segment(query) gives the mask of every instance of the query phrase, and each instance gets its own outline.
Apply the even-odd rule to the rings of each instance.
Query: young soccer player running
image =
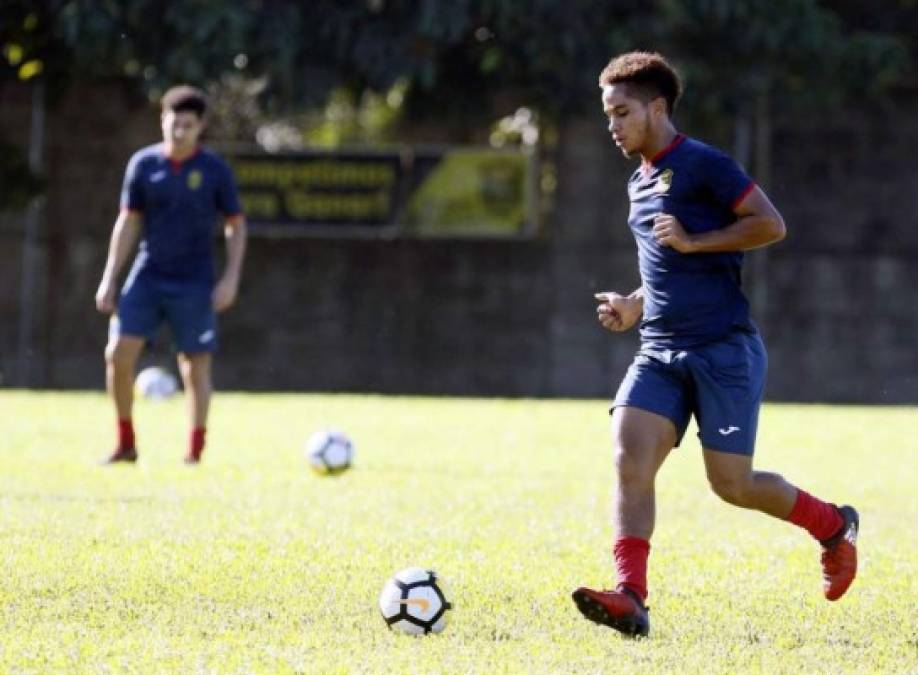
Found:
[[[196,464],[202,459],[211,391],[212,354],[217,346],[216,313],[231,307],[237,296],[246,242],[246,227],[231,169],[217,154],[197,144],[205,125],[207,101],[202,92],[185,84],[168,90],[161,100],[161,123],[163,142],[138,150],[128,163],[121,194],[121,210],[113,229],[106,263],[95,299],[99,311],[112,315],[108,343],[105,350],[107,388],[114,401],[118,424],[117,447],[105,463],[136,462],[137,450],[132,419],[134,369],[142,349],[164,321],[169,324],[178,352],[178,365],[188,399],[191,431],[185,463]],[[220,222],[223,226],[226,244],[225,271],[216,283],[213,253],[214,228]],[[118,298],[117,279],[140,238],[139,251]]]
[[[781,475],[753,470],[753,451],[767,363],[766,352],[739,283],[744,251],[775,243],[785,236],[785,222],[762,190],[724,153],[677,132],[670,117],[681,92],[681,82],[670,64],[657,53],[632,52],[614,58],[600,74],[601,99],[613,141],[626,157],[640,157],[641,163],[628,182],[629,223],[637,243],[642,287],[627,295],[611,292],[597,293],[599,323],[612,332],[626,331],[640,320],[641,347],[616,394],[611,415],[617,477],[614,501],[615,540],[612,547],[618,582],[614,590],[576,589],[572,598],[586,618],[632,636],[648,634],[646,569],[655,519],[655,476],[672,448],[679,445],[692,414],[697,420],[707,476],[713,491],[728,503],[783,519],[808,531],[822,546],[823,591],[828,600],[840,599],[856,576],[858,513],[850,506],[835,507],[788,483]]]

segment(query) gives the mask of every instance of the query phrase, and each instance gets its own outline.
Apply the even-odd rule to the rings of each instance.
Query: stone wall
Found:
[[[542,237],[527,241],[383,239],[251,239],[239,305],[222,318],[222,348],[214,375],[219,389],[355,391],[476,395],[609,396],[637,348],[636,335],[605,334],[596,324],[592,292],[608,289],[630,290],[637,285],[635,249],[625,222],[628,209],[623,184],[632,169],[608,143],[601,116],[567,121],[561,132],[556,210]],[[759,318],[771,354],[769,397],[778,400],[918,403],[918,325],[911,288],[918,279],[918,230],[910,221],[918,194],[911,186],[914,162],[901,131],[918,132],[904,109],[901,124],[876,124],[847,137],[805,130],[778,134],[772,196],[787,217],[789,237],[770,252],[764,270],[767,294]],[[93,308],[93,299],[117,205],[119,183],[126,160],[137,146],[157,140],[157,116],[110,87],[75,90],[49,117],[46,162],[49,185],[40,234],[39,279],[28,385],[38,387],[103,387],[101,354],[107,323]],[[7,385],[15,371],[21,248],[21,215],[0,216],[0,369]],[[29,97],[20,89],[0,91],[0,134],[23,141]],[[165,335],[146,361],[168,358]]]
[[[33,386],[101,386],[99,341],[105,337],[104,321],[94,313],[93,298],[104,259],[108,236],[117,213],[120,183],[126,162],[135,147],[158,140],[156,113],[128,99],[119,87],[101,85],[73,90],[66,98],[47,112],[44,141],[43,172],[49,186],[42,205],[33,268],[35,283],[30,305],[32,338],[24,383]],[[6,384],[21,384],[16,335],[22,316],[19,298],[22,275],[22,238],[26,214],[0,213],[0,230],[4,242],[0,323],[6,328],[0,335],[0,367]],[[29,86],[11,84],[0,89],[0,136],[11,142],[28,145],[31,98]]]
[[[22,267],[24,223],[25,214],[0,213],[0,385],[8,385],[15,379],[17,366],[16,358],[19,330],[20,287],[22,282]],[[27,145],[30,114],[30,93],[26,88],[0,87],[0,138],[9,143]]]

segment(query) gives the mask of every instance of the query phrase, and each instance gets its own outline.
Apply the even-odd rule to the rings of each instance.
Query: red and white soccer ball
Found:
[[[451,592],[446,581],[433,570],[416,567],[410,567],[397,573],[385,584],[379,597],[378,604],[384,620],[389,628],[409,635],[422,635],[442,632],[446,626],[449,614],[453,607],[451,600]]]
[[[308,440],[306,446],[306,455],[312,469],[317,473],[324,475],[338,475],[352,466],[354,454],[354,445],[350,438],[341,431],[333,430],[322,430],[314,433]]]

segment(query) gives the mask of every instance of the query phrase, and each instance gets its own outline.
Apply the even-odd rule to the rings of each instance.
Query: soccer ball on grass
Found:
[[[418,567],[410,567],[397,573],[384,585],[378,602],[383,618],[389,627],[406,634],[417,635],[440,632],[446,627],[448,614],[452,607],[448,585],[435,571]]]
[[[306,446],[306,455],[313,470],[317,473],[325,475],[332,475],[339,474],[348,469],[353,461],[354,450],[353,443],[347,435],[339,431],[331,430],[324,430],[314,433],[308,440]]]

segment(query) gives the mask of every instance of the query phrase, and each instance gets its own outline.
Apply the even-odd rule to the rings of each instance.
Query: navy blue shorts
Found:
[[[628,406],[644,409],[670,419],[676,425],[678,446],[684,435],[691,417],[695,415],[703,448],[750,456],[754,451],[759,409],[763,396],[767,364],[766,350],[758,333],[735,331],[720,341],[684,351],[642,347],[626,374],[615,397],[613,407]]]
[[[163,321],[169,324],[177,350],[187,354],[216,351],[217,346],[217,324],[212,302],[212,290],[209,284],[179,282],[141,273],[129,277],[122,291],[118,304],[117,311],[110,324],[110,336],[127,335],[152,339]]]

